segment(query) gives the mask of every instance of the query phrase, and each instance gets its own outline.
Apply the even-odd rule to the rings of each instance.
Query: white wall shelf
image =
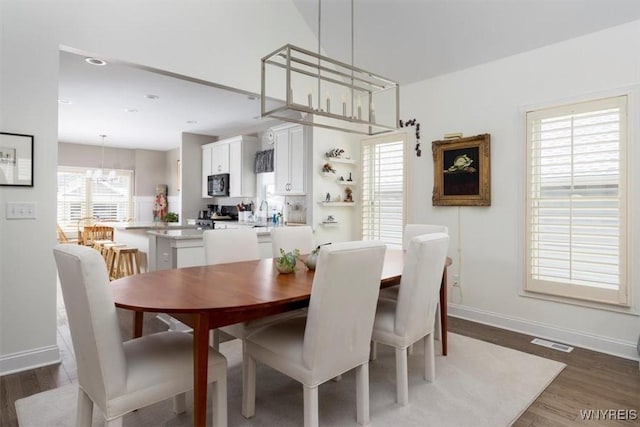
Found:
[[[346,185],[344,186],[352,185],[354,186],[358,184],[354,181],[349,181],[345,180],[343,181],[337,180],[337,183],[340,185]]]
[[[326,157],[325,155],[325,160],[330,163],[331,162],[340,163],[351,164],[355,164],[356,162],[355,160],[351,159],[342,158],[338,157]]]
[[[342,206],[353,207],[355,204],[355,202],[326,202],[322,201],[317,203],[320,204],[318,205],[325,206],[337,207]]]

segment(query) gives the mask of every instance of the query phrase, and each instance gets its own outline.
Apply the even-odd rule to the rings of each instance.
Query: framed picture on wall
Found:
[[[433,206],[490,206],[490,134],[484,134],[470,137],[436,141],[432,141],[432,147],[434,163],[434,186],[432,200]]]
[[[34,139],[32,135],[19,134],[0,132],[0,186],[22,186],[33,187],[33,161]]]

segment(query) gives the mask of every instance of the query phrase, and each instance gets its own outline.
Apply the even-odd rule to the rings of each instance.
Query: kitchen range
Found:
[[[213,204],[211,205],[207,205],[208,209],[199,212],[199,218],[195,220],[196,228],[199,229],[215,229],[215,223],[219,221],[238,221],[238,210],[237,206],[227,205],[217,205]]]

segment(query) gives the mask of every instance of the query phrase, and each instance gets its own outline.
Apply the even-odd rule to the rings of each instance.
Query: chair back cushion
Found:
[[[301,254],[310,254],[315,248],[313,233],[311,226],[293,226],[291,227],[281,227],[273,228],[271,232],[273,257],[279,257],[281,248],[286,252],[291,252],[295,249],[299,249]]]
[[[109,287],[109,280],[104,259],[97,251],[89,247],[73,244],[60,244],[53,249],[56,262],[77,364],[79,384],[95,402],[103,402],[119,395],[124,391],[126,377],[126,365],[121,335],[114,302]]]
[[[406,224],[405,226],[403,238],[403,249],[406,251],[412,238],[421,235],[435,233],[443,233],[448,235],[448,227],[443,225],[421,224]]]
[[[234,229],[206,230],[203,234],[206,264],[210,265],[246,261],[259,259],[259,251],[257,234],[255,230],[251,228],[242,228],[238,229]]]
[[[439,301],[439,292],[450,238],[445,233],[433,233],[414,237],[410,242],[408,250],[405,256],[405,261],[399,290],[395,321],[395,333],[400,336],[418,339],[433,331],[436,307]]]
[[[340,242],[329,246],[323,246],[319,253],[309,305],[303,348],[303,362],[306,368],[313,370],[320,377],[336,375],[363,363],[368,360],[373,324],[380,285],[386,247],[384,243],[375,241]]]

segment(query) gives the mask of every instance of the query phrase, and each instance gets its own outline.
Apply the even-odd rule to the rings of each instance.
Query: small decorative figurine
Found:
[[[352,182],[352,174],[353,173],[349,172],[349,178],[347,180],[348,182]]]
[[[345,190],[346,195],[345,200],[345,202],[353,202],[352,189],[348,187],[346,187]]]
[[[333,166],[329,163],[325,163],[322,168],[322,171],[325,173],[330,173],[328,172],[334,173],[337,171],[332,167]]]
[[[341,157],[344,152],[344,150],[340,148],[335,148],[337,149],[333,149],[326,153],[326,157],[331,158],[337,158]]]
[[[325,198],[325,202],[330,202],[331,200],[331,196],[329,192],[327,192]]]

